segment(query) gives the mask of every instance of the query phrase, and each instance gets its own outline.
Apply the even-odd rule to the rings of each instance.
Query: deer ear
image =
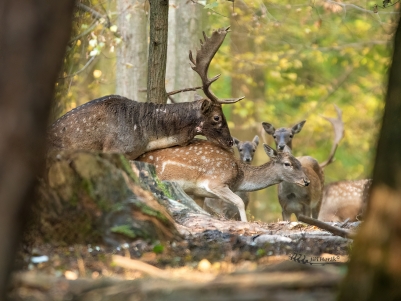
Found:
[[[292,133],[295,134],[300,132],[303,127],[304,123],[305,125],[306,120],[304,120],[300,122],[292,127]]]
[[[257,147],[259,143],[259,139],[258,135],[255,135],[255,136],[252,141]]]
[[[235,144],[238,146],[238,145],[240,142],[237,138],[233,137],[232,137]]]
[[[204,99],[202,102],[201,109],[202,113],[205,114],[209,112],[212,107],[213,103],[212,101],[208,99]]]
[[[271,135],[273,135],[275,131],[275,129],[273,125],[269,123],[265,122],[262,122],[262,125],[263,127],[266,132],[267,133]]]
[[[275,150],[266,144],[263,144],[264,150],[266,153],[270,158],[270,159],[274,160],[277,156],[277,154],[276,150]]]

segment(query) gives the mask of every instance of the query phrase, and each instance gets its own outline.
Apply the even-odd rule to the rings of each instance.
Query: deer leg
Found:
[[[320,211],[322,200],[320,200],[316,205],[313,209],[312,207],[312,217],[316,219],[318,219],[318,216]]]
[[[228,188],[228,186],[224,186],[220,187],[210,187],[210,192],[214,194],[225,202],[233,204],[238,208],[240,215],[241,221],[247,222],[247,219],[245,210],[245,206],[243,200]]]
[[[291,212],[288,212],[285,210],[282,211],[283,221],[290,221],[291,217]]]
[[[311,207],[309,205],[305,205],[305,203],[303,207],[303,211],[302,213],[304,216],[311,217],[312,215]]]
[[[197,204],[199,206],[203,209],[204,209],[204,205],[205,199],[204,197],[193,196],[193,199]]]

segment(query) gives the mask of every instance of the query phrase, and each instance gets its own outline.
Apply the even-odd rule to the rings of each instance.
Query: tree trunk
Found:
[[[148,19],[145,8],[145,0],[117,0],[117,11],[119,12],[118,21],[118,29],[123,41],[119,46],[117,50],[116,85],[116,94],[124,96],[134,100],[143,102],[146,101],[146,93],[139,90],[146,90],[147,75],[147,64],[148,38],[147,21]]]
[[[175,48],[174,53],[168,52],[169,59],[174,56],[175,65],[174,90],[198,86],[201,86],[201,81],[196,72],[194,72],[190,66],[189,57],[189,50],[195,51],[199,46],[199,39],[202,38],[201,31],[201,13],[202,7],[190,1],[181,1],[177,7],[176,12],[175,31]],[[193,101],[196,92],[186,92],[184,93],[180,93],[173,96],[175,102],[184,102]]]
[[[166,64],[167,58],[168,21],[169,0],[149,0],[150,6],[150,36],[149,51],[148,70],[147,101],[150,102],[160,103],[162,104],[167,102],[167,95],[165,87]]]
[[[379,138],[370,197],[367,210],[366,220],[362,226],[355,241],[348,273],[343,283],[339,300],[401,300],[401,218],[401,144],[399,139],[401,133],[401,27],[399,24],[395,35],[393,60],[389,75],[388,88],[382,126]]]
[[[166,66],[166,91],[171,91],[175,90],[175,73],[176,59],[175,55],[176,51],[176,39],[177,35],[176,30],[176,16],[177,10],[178,0],[169,0],[169,9],[168,24],[169,26],[168,37],[167,56],[168,58]]]
[[[55,81],[61,64],[70,32],[72,14],[74,1],[70,0],[47,1],[43,0],[34,1],[14,0],[7,0],[1,2],[0,9],[0,148],[0,299],[4,300],[5,287],[14,258],[16,246],[21,234],[26,219],[27,211],[33,199],[35,179],[40,173],[43,167],[45,136],[48,118]]]

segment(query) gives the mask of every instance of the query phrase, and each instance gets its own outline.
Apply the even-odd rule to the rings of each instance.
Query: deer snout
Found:
[[[228,146],[231,147],[234,145],[234,142],[232,138],[228,141]]]
[[[277,147],[279,151],[280,151],[284,150],[284,146],[285,148],[286,144],[279,144]]]
[[[304,185],[307,186],[310,184],[310,180],[304,178],[303,181],[304,181]]]
[[[251,162],[251,158],[249,157],[244,157],[243,161],[247,163]]]

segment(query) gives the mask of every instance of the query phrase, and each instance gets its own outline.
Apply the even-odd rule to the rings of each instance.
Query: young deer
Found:
[[[235,158],[234,153],[208,141],[194,139],[191,144],[184,146],[178,146],[154,151],[146,153],[140,157],[139,161],[155,164],[158,179],[177,182],[186,193],[201,197],[219,198],[238,207],[241,221],[247,221],[244,202],[232,191],[256,191],[281,182],[286,181],[303,187],[309,185],[309,180],[303,171],[300,163],[286,150],[280,154],[265,144],[263,148],[272,161],[256,167],[246,164]]]
[[[193,65],[192,69],[199,74],[202,80],[204,92],[207,98],[198,99],[193,102],[170,104],[140,103],[121,96],[112,95],[93,100],[72,110],[54,122],[49,129],[48,138],[49,151],[64,149],[98,150],[106,152],[114,152],[123,153],[130,159],[134,159],[148,151],[178,145],[185,145],[197,135],[203,135],[213,142],[217,142],[223,147],[231,148],[233,142],[221,105],[235,103],[243,98],[219,100],[210,89],[210,85],[219,78],[219,74],[210,80],[207,76],[209,64],[225,38],[229,28],[214,31],[210,39],[203,33],[205,41],[201,43],[201,48],[194,59],[190,50],[189,58]]]
[[[352,222],[356,221],[360,218],[362,218],[363,213],[367,200],[369,190],[372,180],[370,179],[361,179],[363,180],[345,181],[340,181],[328,184],[324,187],[322,204],[318,219],[324,221],[333,221],[342,222],[346,220]]]
[[[322,198],[324,183],[324,173],[323,168],[333,161],[334,155],[338,145],[343,136],[343,131],[342,112],[336,105],[337,118],[329,118],[323,117],[332,124],[335,134],[333,145],[328,160],[320,164],[317,160],[309,156],[296,157],[301,163],[305,173],[311,181],[310,185],[305,188],[301,188],[290,183],[283,182],[279,184],[278,193],[278,197],[282,210],[283,220],[289,220],[293,212],[297,218],[301,214],[317,219],[322,202]],[[305,121],[303,121],[290,128],[280,128],[276,130],[270,123],[264,122],[262,124],[265,131],[273,137],[277,146],[283,147],[283,145],[292,146],[292,141],[293,135],[300,132]]]
[[[207,212],[212,213],[216,213],[226,218],[231,219],[239,220],[239,213],[237,208],[233,205],[223,201],[219,199],[209,198],[205,198],[204,201],[203,207]],[[239,155],[242,162],[250,165],[254,157],[255,152],[259,144],[259,138],[256,134],[252,141],[241,141],[234,137],[233,136],[234,145],[238,150]],[[249,196],[249,192],[239,191],[241,192],[234,192],[243,200],[246,211],[250,199]]]

